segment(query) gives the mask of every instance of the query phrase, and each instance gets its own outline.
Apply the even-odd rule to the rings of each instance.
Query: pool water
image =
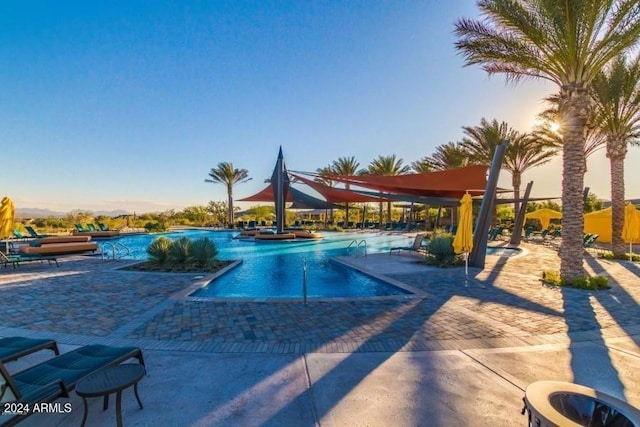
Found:
[[[487,247],[486,255],[491,256],[507,257],[511,257],[519,255],[522,253],[522,250],[518,248],[506,247]]]
[[[359,242],[365,241],[368,254],[388,251],[390,247],[410,246],[414,239],[406,236],[374,233],[338,233],[324,232],[324,240],[304,240],[287,243],[262,241],[256,242],[232,238],[237,232],[221,231],[187,230],[161,234],[171,239],[185,236],[192,239],[207,237],[213,240],[219,251],[219,260],[243,260],[240,265],[194,292],[190,296],[202,298],[302,298],[305,266],[307,294],[308,298],[360,297],[404,295],[407,291],[359,272],[330,259],[336,256],[348,255],[348,246],[355,240]],[[126,258],[147,259],[146,248],[159,234],[123,236],[109,241],[121,243],[132,250]],[[110,248],[106,243],[105,249],[109,254]]]

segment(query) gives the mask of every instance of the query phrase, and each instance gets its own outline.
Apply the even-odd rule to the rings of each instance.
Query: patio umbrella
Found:
[[[625,241],[629,241],[630,249],[630,260],[633,260],[633,254],[632,247],[634,240],[638,239],[640,232],[640,225],[637,212],[635,206],[631,204],[627,204],[625,207],[624,223],[622,233],[622,237]]]
[[[525,216],[525,218],[537,219],[540,220],[543,230],[548,229],[551,219],[559,219],[563,217],[562,213],[551,209],[539,209],[533,212],[527,213]]]
[[[11,233],[13,227],[15,210],[13,201],[8,197],[4,197],[0,204],[0,239],[6,238],[6,252],[9,253],[9,248],[8,239]]]
[[[473,248],[472,199],[470,194],[465,194],[462,198],[460,204],[460,216],[456,233],[453,243],[454,251],[457,253],[465,253],[465,278],[468,274],[468,255]]]

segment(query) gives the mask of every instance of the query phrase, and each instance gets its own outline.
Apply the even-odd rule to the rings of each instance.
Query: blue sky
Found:
[[[476,126],[482,117],[507,121],[514,129],[528,131],[542,106],[541,99],[555,89],[538,81],[508,87],[501,76],[490,78],[477,67],[462,67],[462,59],[454,50],[453,25],[457,18],[476,16],[474,1],[345,1],[323,2],[285,1],[168,1],[120,2],[63,1],[59,2],[9,1],[0,3],[0,50],[3,60],[0,69],[0,150],[0,196],[12,196],[18,208],[49,208],[57,211],[119,209],[141,212],[183,208],[226,198],[224,186],[204,183],[208,171],[224,160],[247,170],[254,181],[235,187],[236,199],[260,190],[271,173],[279,145],[283,150],[289,170],[313,171],[342,156],[355,156],[363,168],[379,155],[395,154],[408,163],[433,153],[436,146],[462,138],[461,126]],[[534,194],[560,195],[560,158],[524,175],[523,182],[534,180]],[[608,163],[602,152],[590,159],[585,183],[601,198],[609,198]],[[638,197],[639,172],[629,166],[640,160],[640,149],[631,148],[627,162],[627,197]],[[504,171],[502,181],[509,182],[510,176]]]

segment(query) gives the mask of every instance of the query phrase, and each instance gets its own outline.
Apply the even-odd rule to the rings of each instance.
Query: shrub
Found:
[[[149,246],[146,251],[149,256],[149,260],[154,263],[161,265],[165,263],[169,256],[170,249],[172,245],[172,241],[165,237],[159,237],[154,240]]]
[[[170,248],[169,253],[169,260],[175,264],[186,264],[190,257],[191,241],[186,237],[182,237],[173,241]]]
[[[440,233],[442,234],[437,234],[430,240],[428,248],[429,253],[426,258],[427,263],[440,266],[446,266],[453,265],[456,257],[453,247],[454,236],[449,233]]]
[[[601,258],[613,260],[614,259],[623,260],[627,261],[630,260],[630,254],[631,256],[631,260],[635,262],[640,261],[640,255],[633,253],[635,254],[626,253],[624,256],[620,257],[616,257],[614,253],[611,251],[605,251],[601,253],[600,253],[599,257]]]
[[[159,232],[168,230],[164,223],[150,221],[146,223],[145,223],[144,227],[147,231],[148,232]]]
[[[570,287],[579,289],[594,290],[601,290],[610,289],[607,277],[599,276],[575,278],[571,280],[567,280],[562,278],[559,271],[553,270],[543,271],[542,278],[543,283],[555,286],[559,286]]]
[[[190,253],[191,260],[196,266],[206,268],[214,267],[217,263],[217,259],[218,251],[213,241],[206,237],[204,237],[191,242]]]

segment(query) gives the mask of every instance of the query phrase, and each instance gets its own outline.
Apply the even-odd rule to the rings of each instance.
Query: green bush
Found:
[[[145,223],[144,227],[147,231],[148,232],[160,232],[168,230],[164,223],[150,221],[146,223]]]
[[[178,239],[173,241],[170,248],[169,253],[169,259],[172,263],[177,264],[186,264],[190,257],[191,241],[186,237],[182,237]]]
[[[604,259],[608,259],[612,260],[616,259],[621,260],[630,260],[630,254],[631,256],[631,260],[635,262],[640,261],[640,255],[634,253],[634,254],[627,253],[622,257],[616,257],[614,253],[611,251],[605,251],[601,253],[600,253],[599,257]]]
[[[159,237],[154,240],[149,246],[146,251],[149,256],[149,261],[161,265],[165,263],[169,256],[170,249],[172,245],[172,241],[165,237]]]
[[[567,287],[590,290],[601,290],[610,289],[607,277],[599,276],[575,278],[571,280],[567,280],[562,278],[559,271],[555,270],[549,270],[547,271],[543,271],[542,278],[543,283],[555,286]]]
[[[209,268],[214,267],[217,263],[217,259],[218,251],[213,241],[206,237],[201,238],[191,242],[190,253],[192,262],[198,267]]]
[[[453,244],[454,236],[449,233],[442,233],[438,234],[435,234],[430,241],[428,247],[428,253],[426,257],[427,264],[442,266],[449,266],[455,264],[456,259],[456,255],[453,248]]]

